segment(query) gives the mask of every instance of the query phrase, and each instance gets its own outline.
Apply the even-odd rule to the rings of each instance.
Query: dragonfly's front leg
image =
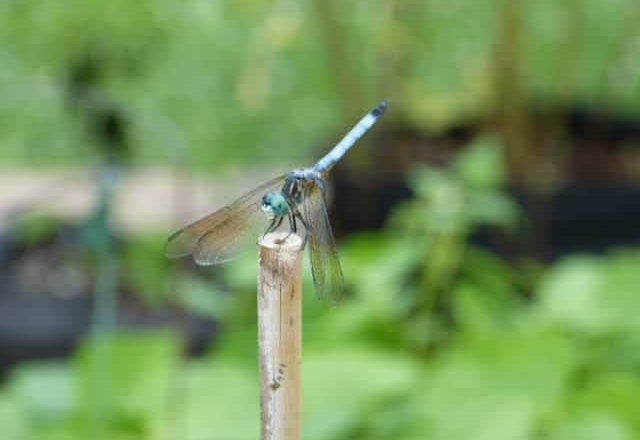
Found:
[[[301,247],[303,249],[305,247],[309,237],[310,232],[310,228],[308,224],[297,208],[293,209],[294,223],[295,225],[295,220],[296,218],[300,220],[305,229],[305,233],[303,239],[303,243]]]
[[[297,227],[296,218],[294,214],[290,211],[288,215],[289,215],[289,220],[291,229],[290,229],[292,233],[297,233]]]
[[[287,216],[290,226],[290,230],[288,234],[285,237],[278,241],[279,245],[280,244],[286,241],[291,235],[292,234],[297,232],[297,228],[295,216],[293,214],[291,210],[288,211]]]
[[[274,218],[269,225],[263,235],[266,235],[274,231],[282,224],[284,217],[280,216],[275,218]]]
[[[284,217],[282,216],[280,216],[277,220],[275,224],[270,232],[272,232],[279,228],[282,223],[283,223]]]

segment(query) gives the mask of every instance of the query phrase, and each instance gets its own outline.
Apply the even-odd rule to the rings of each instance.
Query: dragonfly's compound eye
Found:
[[[262,197],[261,204],[262,210],[266,214],[268,218],[272,218],[276,216],[282,216],[286,215],[289,209],[289,206],[284,195],[280,192],[270,192]]]

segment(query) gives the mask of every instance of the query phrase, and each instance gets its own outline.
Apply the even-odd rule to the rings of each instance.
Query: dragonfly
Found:
[[[170,236],[165,248],[166,256],[176,258],[191,255],[197,265],[213,265],[230,261],[247,249],[247,245],[254,242],[259,237],[278,230],[287,219],[290,233],[303,232],[302,249],[309,243],[311,268],[315,290],[318,297],[334,305],[338,304],[344,289],[344,278],[327,210],[326,179],[330,171],[385,112],[389,101],[384,100],[358,121],[348,133],[323,157],[314,166],[294,170],[265,182],[228,205],[184,227]]]

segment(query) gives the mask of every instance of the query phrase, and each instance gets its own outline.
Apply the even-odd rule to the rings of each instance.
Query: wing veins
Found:
[[[305,208],[307,220],[310,224],[311,231],[310,242],[310,254],[313,277],[317,295],[320,299],[329,301],[333,305],[337,304],[342,294],[344,287],[343,275],[332,231],[327,212],[324,194],[316,185],[305,202]]]
[[[245,217],[253,211],[259,212],[259,202],[256,198],[272,190],[278,189],[286,176],[283,175],[270,180],[260,185],[242,196],[232,203],[180,229],[170,236],[165,248],[166,255],[170,257],[180,257],[192,254],[197,250],[202,239],[214,232],[234,222],[245,223]],[[246,226],[235,231],[231,229],[230,231],[240,235]],[[238,237],[232,238],[227,233],[226,237],[234,241]]]

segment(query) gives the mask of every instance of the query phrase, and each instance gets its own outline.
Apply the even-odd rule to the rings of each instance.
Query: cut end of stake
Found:
[[[275,232],[264,235],[259,242],[259,246],[275,250],[286,252],[298,252],[301,248],[303,241],[301,237],[295,233],[281,232]]]

